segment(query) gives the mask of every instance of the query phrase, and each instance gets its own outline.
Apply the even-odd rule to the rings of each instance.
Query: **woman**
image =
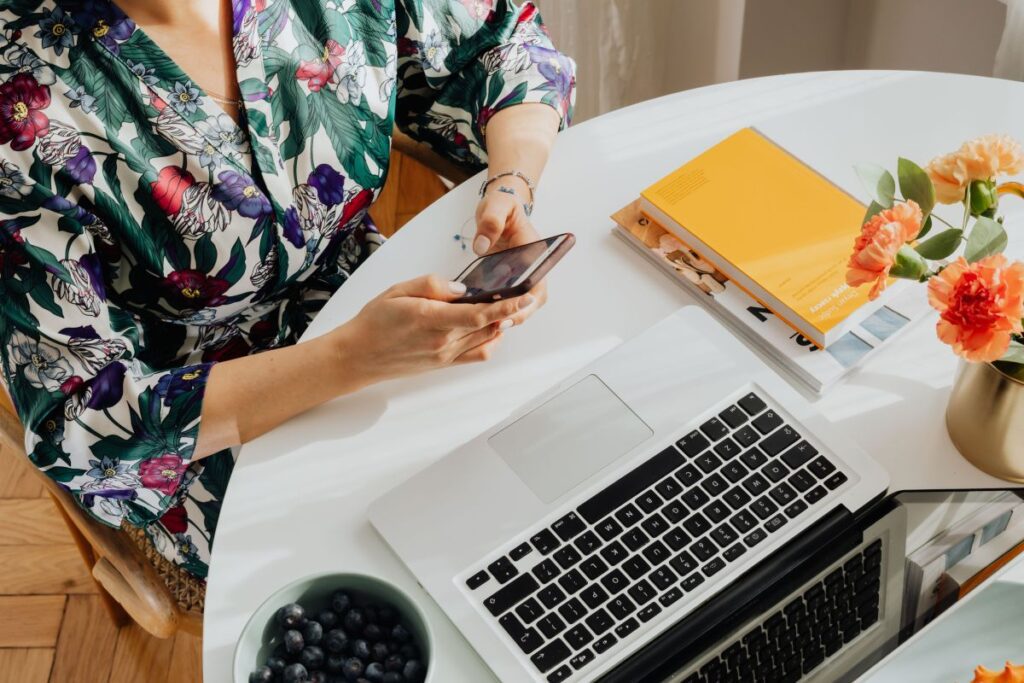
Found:
[[[198,577],[205,577],[221,501],[233,464],[230,447],[248,441],[314,405],[383,380],[448,365],[486,360],[508,325],[521,323],[545,301],[542,289],[508,302],[483,305],[452,304],[460,285],[429,276],[395,285],[331,333],[296,347],[295,343],[317,310],[382,241],[366,213],[385,180],[393,122],[455,160],[489,168],[492,178],[477,208],[476,253],[537,238],[523,213],[557,130],[569,121],[574,80],[572,62],[554,50],[531,3],[518,8],[509,0],[232,0],[22,0],[0,3],[0,340],[3,378],[26,429],[26,451],[34,464],[62,485],[101,522],[145,527],[160,552]]]

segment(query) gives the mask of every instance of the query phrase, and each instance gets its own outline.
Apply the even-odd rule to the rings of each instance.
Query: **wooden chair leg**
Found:
[[[109,593],[106,589],[93,575],[93,569],[97,562],[97,558],[91,546],[84,536],[71,520],[60,504],[51,494],[51,499],[59,512],[78,550],[97,589],[99,597],[114,625],[118,628],[131,624],[132,619],[116,600]]]

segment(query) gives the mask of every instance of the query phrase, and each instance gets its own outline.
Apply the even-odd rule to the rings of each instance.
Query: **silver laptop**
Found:
[[[797,569],[825,550],[839,550],[836,539],[856,537],[862,521],[883,497],[889,483],[886,472],[854,444],[835,435],[827,422],[796,392],[701,308],[689,305],[565,379],[509,417],[373,502],[368,517],[501,681],[616,681],[663,680],[659,668],[681,651],[692,660],[708,654],[694,645],[703,633],[743,626],[753,596],[778,591]],[[883,619],[870,622],[854,617],[859,632],[840,645],[844,650],[886,626]],[[799,675],[783,667],[779,680],[800,680],[803,663]],[[675,671],[692,677],[684,660]],[[822,668],[841,652],[822,656]]]

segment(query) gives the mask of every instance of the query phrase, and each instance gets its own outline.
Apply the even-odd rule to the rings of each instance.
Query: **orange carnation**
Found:
[[[971,362],[989,362],[999,359],[1008,348],[1012,334],[1022,332],[1021,318],[1024,313],[1024,264],[1017,262],[1009,263],[1002,254],[995,254],[970,265],[962,256],[929,281],[928,290],[929,303],[941,313],[936,332],[941,341],[953,347],[956,354]]]
[[[1024,153],[1019,143],[1009,136],[992,134],[980,137],[966,142],[956,151],[933,159],[928,165],[926,170],[935,188],[937,201],[948,204],[958,203],[964,199],[966,186],[975,180],[990,180],[1002,174],[1015,174],[1024,170]]]
[[[978,666],[975,671],[975,676],[972,683],[1024,683],[1024,666],[1015,666],[1009,662],[1006,662],[1005,667],[1001,672],[991,671],[983,666]]]
[[[921,208],[912,200],[898,204],[875,215],[862,226],[861,233],[855,241],[853,252],[848,262],[846,281],[849,286],[854,287],[869,283],[874,283],[869,294],[870,299],[875,300],[885,288],[890,270],[895,261],[897,253],[902,246],[916,237],[921,228],[923,218]]]

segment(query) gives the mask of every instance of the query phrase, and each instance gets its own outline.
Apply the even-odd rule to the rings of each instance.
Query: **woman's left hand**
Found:
[[[480,201],[476,210],[477,233],[473,243],[474,252],[481,255],[536,241],[541,239],[526,214],[521,199],[516,195],[498,191],[496,185],[502,181],[496,181]],[[519,325],[545,304],[547,297],[547,288],[545,283],[541,282],[530,291],[535,301],[511,317],[515,325]],[[525,183],[521,189],[526,191]]]

